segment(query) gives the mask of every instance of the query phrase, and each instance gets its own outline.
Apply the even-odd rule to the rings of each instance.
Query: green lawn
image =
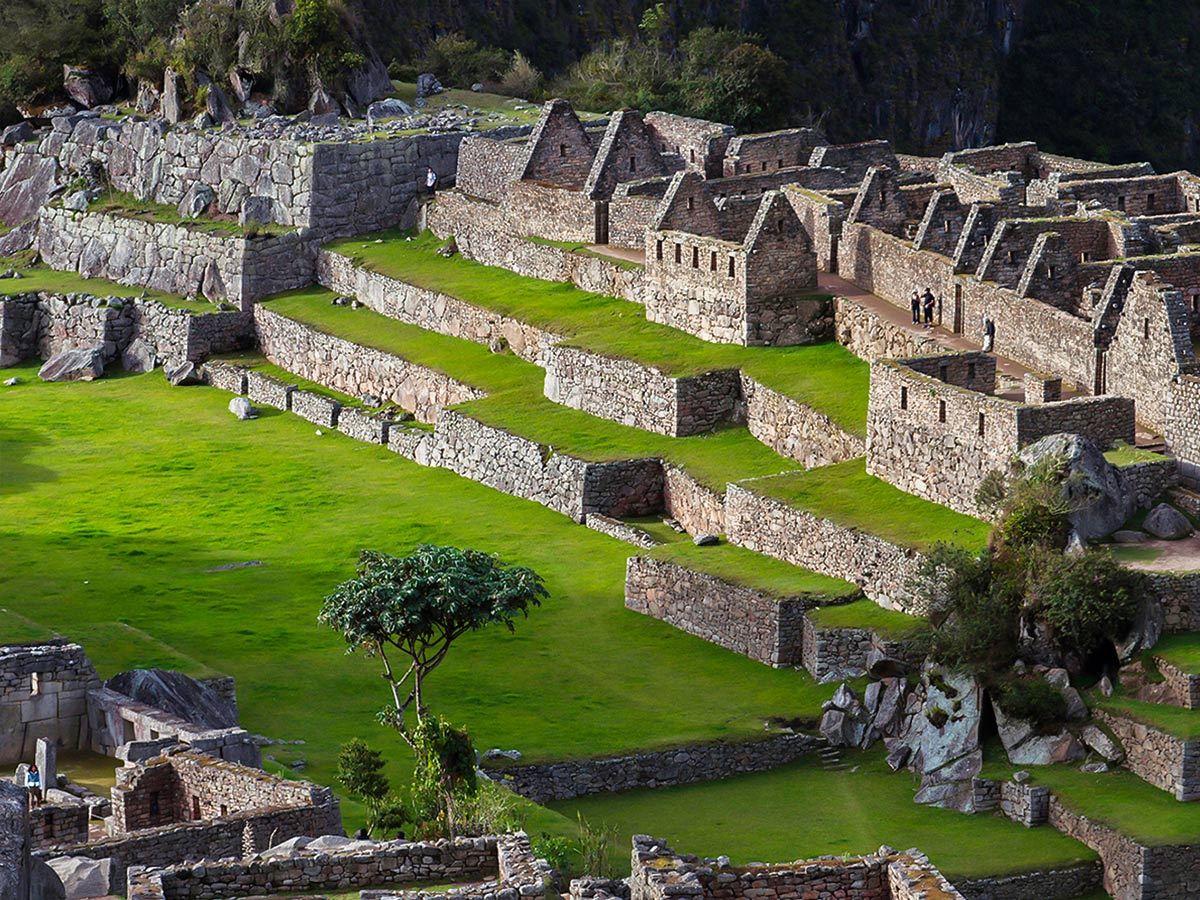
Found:
[[[1153,655],[1164,659],[1178,668],[1189,673],[1200,673],[1200,632],[1187,632],[1183,633],[1164,635],[1153,648]]]
[[[788,861],[826,855],[852,855],[873,852],[883,843],[898,848],[919,847],[950,879],[1066,865],[1095,858],[1093,851],[1049,828],[1027,829],[999,815],[968,815],[914,804],[916,778],[909,773],[891,773],[879,753],[842,753],[850,768],[825,771],[814,756],[768,772],[738,776],[714,783],[586,797],[550,804],[569,819],[580,811],[593,826],[603,823],[617,830],[612,863],[623,873],[629,872],[629,835],[643,833],[666,839],[677,851],[705,856],[729,855],[735,864]]]
[[[991,525],[902,491],[865,472],[865,460],[860,458],[843,463],[756,480],[744,487],[845,526],[873,534],[899,545],[924,551],[941,542],[979,549],[985,546]]]
[[[846,431],[863,436],[865,429],[869,366],[836,343],[776,348],[713,344],[671,328],[646,321],[644,307],[632,302],[581,291],[573,285],[525,277],[501,268],[486,267],[459,256],[444,258],[434,252],[441,243],[431,232],[416,236],[394,231],[336,242],[327,247],[354,259],[366,268],[427,289],[440,291],[465,301],[561,335],[577,346],[611,357],[638,361],[676,378],[721,369],[738,368],[765,385],[823,412]]]
[[[687,568],[707,573],[732,583],[743,585],[773,597],[783,598],[801,596],[813,596],[827,600],[836,600],[861,594],[860,589],[849,582],[824,576],[725,542],[714,546],[697,547],[689,539],[665,544],[648,551],[639,551],[641,555],[674,563]]]
[[[71,293],[84,293],[102,297],[134,298],[143,296],[160,301],[169,306],[191,310],[198,313],[215,312],[218,306],[206,301],[188,303],[180,296],[145,288],[139,285],[124,285],[104,279],[85,279],[77,273],[57,271],[42,264],[30,266],[20,260],[0,259],[0,272],[14,267],[22,274],[22,278],[0,279],[0,296],[46,291],[64,294]]]
[[[1184,740],[1193,740],[1200,739],[1200,711],[1164,704],[1145,702],[1126,695],[1119,689],[1112,696],[1106,698],[1098,694],[1089,697],[1089,702],[1113,714],[1137,721],[1168,734]]]
[[[1138,448],[1123,442],[1103,454],[1107,461],[1118,467],[1123,467],[1148,462],[1164,462],[1167,458],[1163,454]]]
[[[1127,769],[1119,768],[1100,774],[1081,773],[1076,766],[1053,766],[1036,768],[1036,780],[1049,786],[1056,796],[1069,808],[1093,820],[1105,823],[1145,845],[1192,844],[1200,843],[1200,804],[1179,802],[1170,794],[1143,781]]]
[[[826,606],[807,612],[808,617],[815,625],[825,628],[853,628],[869,630],[885,639],[902,639],[912,637],[926,631],[929,627],[926,620],[895,611],[885,609],[869,599],[862,599],[850,604]]]
[[[727,482],[797,469],[800,464],[780,456],[752,437],[747,429],[730,427],[710,434],[673,438],[612,422],[550,401],[543,395],[544,370],[511,354],[495,354],[481,344],[439,334],[391,319],[364,307],[357,309],[329,303],[332,294],[319,288],[306,288],[268,300],[270,309],[318,329],[362,345],[377,348],[444,373],[488,393],[488,398],[459,405],[458,410],[480,421],[583,459],[598,461],[658,456],[676,463],[704,483],[723,493]]]
[[[243,724],[255,733],[305,739],[306,775],[329,784],[338,745],[357,735],[384,749],[400,772],[406,758],[399,741],[375,724],[374,713],[386,700],[374,662],[345,654],[338,636],[314,623],[323,594],[351,574],[358,549],[369,547],[400,553],[425,540],[491,550],[545,574],[552,597],[511,635],[499,630],[465,637],[430,683],[432,705],[470,728],[480,747],[520,748],[529,759],[563,758],[760,735],[768,717],[814,716],[833,690],[796,671],[771,669],[623,608],[623,581],[630,546],[576,525],[557,513],[334,433],[318,436],[309,422],[268,408],[257,421],[239,422],[227,412],[228,395],[208,387],[171,388],[160,374],[110,376],[92,383],[48,384],[37,381],[33,364],[0,372],[22,376],[24,383],[0,392],[0,589],[10,614],[0,621],[17,639],[30,636],[27,621],[83,640],[103,675],[147,663],[207,667],[236,676]],[[212,572],[216,566],[251,560],[265,565]]]

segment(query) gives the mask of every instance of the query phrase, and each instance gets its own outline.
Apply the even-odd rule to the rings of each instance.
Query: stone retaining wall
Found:
[[[686,436],[710,431],[719,425],[739,421],[740,377],[737,370],[720,370],[696,375],[673,378],[637,362],[607,357],[574,347],[555,346],[547,349],[543,364],[546,368],[545,395],[554,402],[633,427],[670,436]]]
[[[591,513],[585,516],[584,523],[588,528],[622,541],[645,549],[649,549],[659,545],[658,541],[645,531],[635,526],[630,525],[612,517],[597,513]]]
[[[742,484],[730,484],[726,491],[727,532],[730,542],[829,576],[843,579],[860,586],[866,596],[883,606],[915,614],[922,613],[917,599],[910,596],[904,586],[919,566],[920,556],[915,550],[899,547],[871,534],[844,527],[773,499],[753,492],[753,481]]]
[[[1161,461],[1151,461],[1120,467],[1119,472],[1125,492],[1135,497],[1139,509],[1151,508],[1157,502],[1172,488],[1178,486],[1180,480],[1177,459],[1168,458]]]
[[[823,599],[816,596],[777,598],[677,564],[647,557],[634,556],[627,560],[625,583],[625,606],[629,609],[656,618],[690,634],[760,662],[777,667],[796,666],[801,660],[804,627],[804,610]]]
[[[128,285],[138,285],[180,295],[201,295],[211,300],[226,300],[247,307],[251,300],[307,285],[314,281],[313,240],[296,232],[250,238],[212,234],[186,227],[89,212],[76,212],[48,206],[41,211],[38,248],[42,258],[52,268],[79,273],[83,278],[102,278]]]
[[[820,745],[821,739],[801,734],[787,734],[754,741],[706,744],[625,756],[534,765],[518,765],[486,770],[491,779],[540,804],[594,794],[645,788],[656,788],[722,779],[735,774],[768,770],[787,764]]]
[[[1200,800],[1200,741],[1187,741],[1138,722],[1113,714],[1101,709],[1097,709],[1092,711],[1096,719],[1108,727],[1120,742],[1126,753],[1124,765],[1148,783],[1171,794],[1179,801]]]
[[[955,885],[965,900],[1073,900],[1090,891],[1101,889],[1103,881],[1103,865],[1099,860],[1061,869],[1045,870],[1001,876],[992,876],[956,880]]]
[[[318,250],[316,264],[316,279],[330,290],[351,296],[383,315],[438,333],[486,344],[501,340],[519,357],[540,365],[548,348],[564,338],[515,319],[494,313],[441,293],[420,288],[357,266],[351,258],[327,250]]]
[[[895,325],[870,308],[861,305],[851,298],[835,297],[835,335],[838,342],[853,354],[869,362],[882,358],[904,358],[923,355],[940,350],[940,345],[931,337],[926,334],[915,334]]]
[[[725,496],[702,484],[682,469],[664,462],[663,504],[667,514],[679,521],[686,531],[692,535],[707,534],[723,534],[725,530]]]
[[[1059,831],[1083,843],[1100,854],[1104,869],[1104,889],[1116,900],[1197,900],[1200,896],[1200,885],[1195,878],[1200,865],[1200,844],[1146,847],[1102,824],[1070,810],[1056,797],[1051,797],[1048,822]]]
[[[863,439],[846,432],[824,414],[760,384],[748,376],[741,374],[741,386],[747,426],[754,437],[781,455],[798,461],[808,468],[849,460],[865,455],[866,447]]]
[[[1184,671],[1161,657],[1155,657],[1155,662],[1165,681],[1180,706],[1190,709],[1200,709],[1200,674]]]
[[[1200,572],[1165,573],[1147,572],[1143,575],[1146,580],[1148,594],[1156,598],[1164,612],[1166,630],[1172,632],[1200,630]]]
[[[76,799],[71,802],[46,803],[30,810],[29,819],[29,833],[30,845],[32,849],[51,847],[62,844],[73,844],[88,841],[89,807]]]
[[[291,395],[298,389],[297,385],[284,382],[271,376],[255,371],[248,371],[246,377],[247,395],[252,402],[266,405],[284,411],[291,411]]]
[[[652,514],[662,508],[662,467],[658,459],[639,459],[608,462],[590,462],[558,453],[551,448],[478,421],[448,409],[440,417],[434,433],[393,427],[388,443],[389,448],[423,465],[441,467],[504,492],[535,501],[581,522],[588,513],[596,512],[618,518]]]
[[[424,422],[435,422],[441,410],[448,406],[484,397],[484,393],[435,370],[409,362],[401,357],[330,335],[274,312],[267,305],[259,304],[254,309],[255,330],[262,353],[273,363],[302,378],[355,397],[369,395],[398,405]]]

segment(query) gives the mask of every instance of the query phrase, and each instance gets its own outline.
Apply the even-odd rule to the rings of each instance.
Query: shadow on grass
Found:
[[[28,462],[30,448],[49,444],[51,440],[43,434],[29,429],[7,425],[0,431],[0,496],[11,496],[28,489],[34,484],[58,481],[58,475],[54,469]]]

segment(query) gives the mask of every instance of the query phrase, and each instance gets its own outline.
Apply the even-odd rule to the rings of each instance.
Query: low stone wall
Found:
[[[220,361],[208,361],[202,367],[200,373],[203,380],[208,384],[218,389],[240,395],[245,395],[248,388],[248,369]]]
[[[1179,801],[1200,800],[1200,741],[1187,741],[1138,722],[1118,716],[1101,709],[1097,709],[1092,712],[1096,719],[1108,727],[1121,743],[1126,755],[1124,765],[1146,782],[1172,794]]]
[[[43,260],[54,269],[77,272],[85,278],[103,278],[123,284],[139,285],[180,295],[202,295],[210,300],[225,300],[243,305],[244,310],[254,299],[310,284],[314,278],[313,242],[296,232],[250,238],[217,235],[189,228],[117,216],[47,207],[41,211],[38,248]]]
[[[845,527],[752,491],[753,482],[729,485],[726,492],[727,534],[730,542],[832,577],[844,579],[860,586],[866,596],[883,606],[915,614],[921,614],[919,599],[909,595],[904,586],[919,566],[920,556],[915,550],[899,547],[876,536]]]
[[[1151,508],[1169,490],[1179,485],[1178,462],[1173,458],[1168,458],[1161,461],[1149,461],[1119,468],[1119,472],[1125,492],[1135,497],[1139,509]]]
[[[1102,824],[1070,810],[1056,796],[1050,799],[1048,822],[1057,830],[1081,842],[1100,854],[1104,869],[1104,889],[1116,900],[1197,900],[1200,896],[1195,874],[1200,864],[1200,844],[1146,847]]]
[[[1177,667],[1161,657],[1155,657],[1156,664],[1179,706],[1190,709],[1200,709],[1200,674],[1187,672]]]
[[[1101,889],[1103,881],[1103,865],[1099,860],[1061,869],[1045,870],[1002,876],[993,876],[955,880],[955,886],[966,900],[1072,900],[1090,891]]]
[[[461,255],[483,265],[504,268],[524,276],[550,281],[571,283],[582,290],[644,303],[645,277],[643,268],[631,268],[601,257],[569,251],[563,248],[534,242],[513,233],[502,208],[495,204],[469,197],[457,191],[443,192],[426,210],[426,222],[430,230],[443,240],[453,237]]]
[[[285,411],[291,411],[291,396],[298,389],[297,385],[284,382],[271,376],[255,371],[248,371],[246,377],[247,395],[252,402],[262,404]]]
[[[918,660],[903,642],[889,641],[868,629],[820,626],[805,614],[803,622],[803,634],[801,664],[818,681],[840,680],[865,674],[872,654],[879,653],[884,657],[919,664]]]
[[[644,549],[649,549],[659,545],[658,541],[645,531],[635,526],[630,525],[612,517],[597,513],[591,513],[585,516],[584,525],[590,529]]]
[[[555,346],[548,349],[543,363],[546,369],[545,395],[554,402],[633,427],[670,436],[685,436],[710,431],[720,424],[737,421],[741,388],[738,370],[719,370],[698,375],[674,378],[635,362],[607,357],[574,347]]]
[[[366,443],[387,445],[393,422],[384,413],[375,414],[353,407],[346,407],[339,410],[336,427],[338,431],[352,438]]]
[[[760,384],[748,376],[741,374],[741,386],[747,426],[754,437],[781,455],[798,461],[808,468],[844,461],[862,456],[867,451],[863,439],[845,432],[824,414]]]
[[[625,583],[625,607],[634,611],[656,618],[690,634],[765,664],[777,667],[794,666],[800,662],[804,628],[804,610],[820,601],[819,597],[771,597],[747,587],[737,585],[711,575],[658,559],[636,556],[627,560]]]
[[[1163,609],[1165,630],[1172,632],[1200,630],[1200,572],[1167,573],[1147,572],[1143,574],[1146,580],[1147,593],[1156,599]]]
[[[551,448],[478,421],[448,409],[441,416],[433,433],[393,427],[388,443],[389,448],[423,465],[445,468],[503,492],[535,501],[581,522],[588,513],[596,512],[618,518],[652,514],[662,509],[663,476],[660,460],[638,459],[607,462],[590,462],[558,453]]]
[[[355,397],[369,395],[398,405],[423,422],[435,422],[441,410],[447,406],[484,397],[483,392],[430,368],[412,363],[401,357],[330,335],[272,311],[263,303],[254,308],[255,329],[262,353],[273,363],[302,378]]]
[[[802,734],[787,734],[746,742],[705,744],[625,756],[534,765],[518,765],[486,770],[489,778],[540,804],[594,794],[645,788],[656,788],[722,779],[736,774],[769,770],[789,763],[822,744],[822,739]]]
[[[7,366],[34,357],[48,358],[65,349],[100,346],[106,363],[118,359],[125,348],[137,338],[150,344],[161,361],[199,361],[211,354],[245,349],[253,343],[253,330],[249,314],[238,312],[215,312],[200,314],[167,306],[154,299],[103,297],[81,293],[38,292],[11,296],[0,302],[0,362]]]
[[[682,469],[664,462],[663,505],[668,515],[676,519],[688,533],[693,535],[706,534],[723,534],[725,530],[725,496],[703,485]]]
[[[913,334],[895,325],[872,310],[857,303],[852,299],[836,296],[834,301],[835,319],[834,331],[837,341],[853,354],[869,362],[882,358],[904,358],[923,355],[939,350],[939,346],[933,338],[924,334]]]
[[[563,337],[434,291],[426,290],[357,266],[351,258],[327,250],[318,250],[316,262],[316,280],[331,290],[354,297],[375,311],[401,321],[438,333],[486,344],[501,340],[519,357],[540,365],[547,349]]]
[[[34,849],[86,842],[88,838],[89,807],[77,800],[70,802],[63,801],[43,804],[30,810],[29,821],[30,848]]]
[[[322,427],[336,428],[338,423],[343,406],[340,402],[319,394],[301,390],[296,390],[290,395],[291,411],[302,418]]]

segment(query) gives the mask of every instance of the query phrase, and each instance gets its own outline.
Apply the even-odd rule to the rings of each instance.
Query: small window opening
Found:
[[[735,258],[732,256],[730,256],[728,262],[728,277],[735,277]]]
[[[761,171],[766,173],[767,169],[767,163],[765,160],[761,162]]]
[[[887,206],[887,200],[886,195],[881,193],[879,197],[879,206],[880,210],[885,210]]]
[[[690,151],[690,160],[692,163],[696,163],[696,155],[695,150],[693,147]]]
[[[227,804],[220,804],[220,816],[225,817],[228,813]]]
[[[563,143],[560,143],[559,148],[560,153],[560,157],[567,157],[567,144]]]
[[[982,437],[985,435],[985,415],[982,411],[978,415],[978,435]]]
[[[699,248],[694,246],[692,249],[692,268],[699,268]]]
[[[967,364],[967,377],[969,382],[973,382],[976,377],[976,365],[973,361]]]
[[[949,362],[939,362],[939,372],[938,377],[943,382],[949,382]]]
[[[939,423],[946,423],[946,404],[945,400],[939,400]]]
[[[1147,211],[1154,211],[1156,207],[1156,197],[1155,193],[1147,193],[1146,204]]]
[[[663,240],[658,239],[656,243],[656,259],[660,261],[663,259]]]
[[[785,229],[785,222],[782,218],[776,224],[776,229],[778,233],[783,234]]]
[[[694,197],[687,197],[687,208],[690,212],[694,210]]]
[[[55,833],[54,824],[54,816],[53,812],[49,812],[45,818],[45,838],[53,838]]]
[[[784,165],[784,161],[781,157],[777,161],[777,168],[783,169]]]
[[[198,796],[192,796],[192,820],[199,820],[201,817],[201,810],[200,801]]]
[[[1047,264],[1047,275],[1049,279],[1053,280],[1056,276],[1056,270],[1055,266]]]
[[[1009,250],[1006,255],[1008,265],[1014,265],[1016,262],[1016,255],[1015,251]]]
[[[1080,255],[1081,262],[1086,263],[1091,261],[1091,253],[1088,251],[1083,251]]]
[[[902,386],[900,390],[900,408],[903,410],[907,410],[908,406],[908,387]]]
[[[152,816],[158,816],[160,813],[160,796],[159,792],[151,792],[149,796],[149,814]]]
[[[1143,323],[1143,338],[1148,339],[1150,335],[1150,324],[1148,318],[1144,318]]]
[[[1122,211],[1126,210],[1126,200],[1125,196],[1118,196],[1117,201],[1118,209]]]
[[[950,233],[951,227],[951,223],[949,219],[945,219],[943,225],[943,230],[946,234]]]
[[[714,250],[711,254],[710,265],[710,270],[714,273],[717,269],[717,254]]]
[[[682,257],[682,245],[679,243],[675,243],[674,247],[675,253],[675,263],[677,264],[681,263]]]
[[[1200,312],[1200,294],[1193,294],[1191,298],[1192,304],[1192,311],[1195,313]]]
[[[633,173],[637,171],[636,164],[636,157],[630,157],[629,162],[629,172]]]

